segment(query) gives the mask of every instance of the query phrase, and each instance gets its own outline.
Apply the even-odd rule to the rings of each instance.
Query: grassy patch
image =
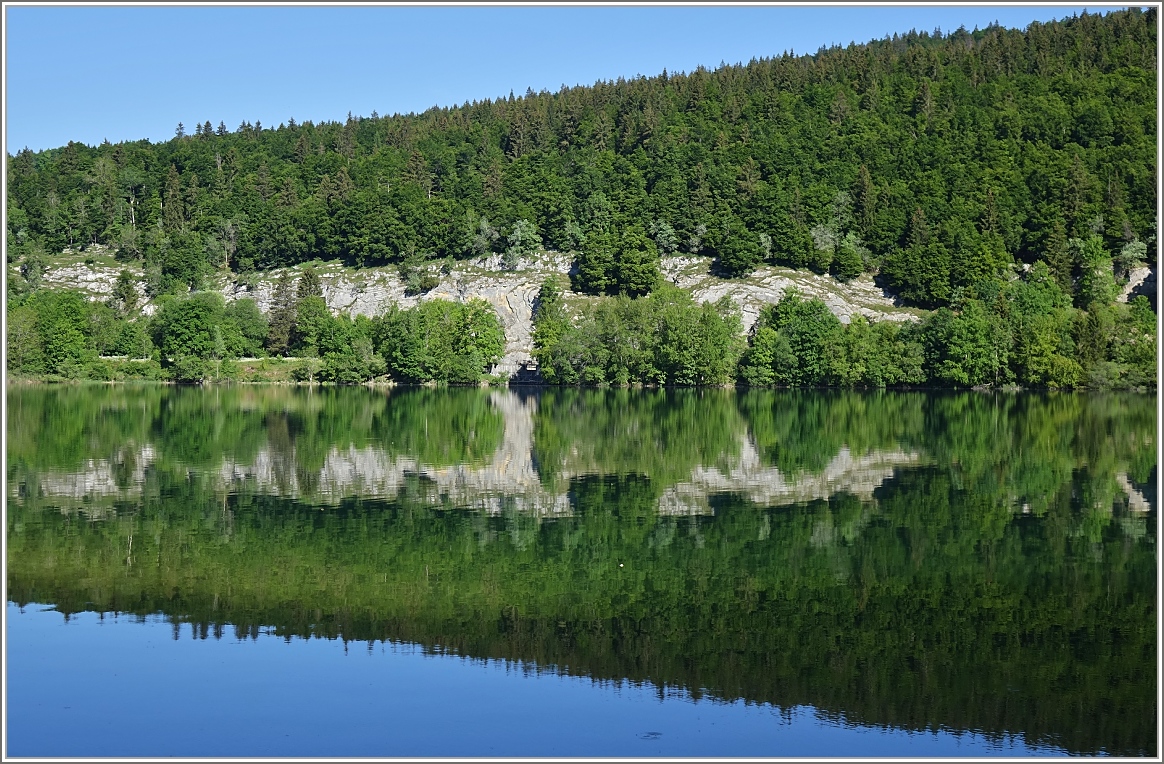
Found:
[[[246,383],[296,383],[295,372],[306,364],[306,359],[272,357],[267,358],[237,360],[235,381]]]
[[[123,268],[138,270],[135,266],[117,259],[115,249],[95,246],[82,249],[67,249],[58,255],[50,255],[45,258],[47,267],[49,271],[79,266],[94,269],[110,269],[119,270]]]

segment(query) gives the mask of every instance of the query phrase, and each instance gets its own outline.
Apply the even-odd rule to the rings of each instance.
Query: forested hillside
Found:
[[[1132,9],[1013,29],[918,33],[801,56],[790,53],[708,71],[643,77],[430,110],[420,115],[349,117],[346,122],[225,125],[196,120],[165,143],[78,144],[8,157],[9,258],[24,274],[10,283],[10,303],[19,303],[36,285],[45,254],[100,242],[144,267],[146,292],[152,296],[196,290],[216,270],[237,274],[321,259],[363,266],[396,263],[423,291],[440,261],[497,252],[509,268],[524,254],[542,248],[576,253],[571,289],[592,294],[646,296],[659,285],[659,257],[677,252],[710,256],[723,277],[743,277],[763,262],[831,273],[843,281],[868,272],[909,305],[961,311],[969,301],[992,301],[1023,266],[1043,260],[1060,293],[1052,297],[1062,320],[1050,330],[1061,356],[1075,355],[1076,324],[1111,306],[1118,285],[1137,265],[1156,263],[1156,11]],[[1095,332],[1122,319],[1106,313]]]
[[[1110,249],[1154,234],[1156,167],[1156,12],[1128,11],[1030,26],[1026,33],[998,28],[940,36],[923,33],[802,56],[789,55],[685,75],[669,74],[432,110],[418,116],[349,118],[346,123],[216,126],[209,116],[165,144],[77,145],[9,158],[11,236],[20,247],[40,245],[50,251],[92,242],[112,243],[160,268],[158,289],[193,282],[206,267],[267,268],[321,257],[373,265],[414,255],[444,257],[541,241],[549,248],[581,251],[586,287],[636,289],[635,265],[657,249],[714,252],[728,272],[741,273],[763,258],[848,272],[875,268],[918,301],[945,303],[954,289],[991,274],[1011,259],[1045,259],[1066,282],[1070,275],[1065,240],[1099,230]]]

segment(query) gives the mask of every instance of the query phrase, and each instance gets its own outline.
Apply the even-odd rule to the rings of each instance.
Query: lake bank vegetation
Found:
[[[1046,265],[1038,262],[1023,277],[1007,282],[989,282],[915,322],[869,321],[859,316],[844,325],[820,299],[804,299],[793,290],[762,312],[753,330],[745,336],[738,311],[728,298],[698,305],[689,293],[666,284],[637,299],[624,295],[598,298],[573,316],[563,302],[561,284],[548,278],[535,300],[533,342],[540,380],[550,385],[813,387],[1007,387],[1089,389],[1156,387],[1157,317],[1145,296],[1126,303],[1094,300],[1086,311],[1074,308]],[[493,307],[479,299],[461,303],[435,299],[373,317],[334,315],[320,297],[317,280],[309,269],[296,285],[284,278],[271,310],[265,315],[250,298],[227,303],[219,293],[199,292],[164,298],[154,316],[130,318],[111,305],[88,301],[76,291],[40,291],[8,307],[9,376],[14,380],[164,380],[180,382],[254,382],[472,384],[499,380],[489,374],[506,346],[504,333]]]

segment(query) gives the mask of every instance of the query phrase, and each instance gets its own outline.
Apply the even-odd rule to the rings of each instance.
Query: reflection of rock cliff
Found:
[[[38,476],[38,485],[41,494],[52,497],[67,497],[81,500],[100,497],[129,498],[140,496],[146,469],[156,456],[154,448],[147,444],[138,448],[123,448],[116,459],[88,460],[82,470],[67,472],[46,472]],[[26,495],[35,488],[22,481],[9,481],[9,496],[14,498]]]
[[[753,443],[744,438],[738,462],[725,472],[719,469],[699,467],[694,470],[691,480],[667,488],[660,500],[660,511],[669,514],[700,514],[708,512],[708,497],[713,494],[727,492],[742,494],[752,502],[763,505],[789,504],[827,498],[839,492],[851,493],[863,499],[871,499],[874,490],[890,477],[897,467],[913,465],[919,462],[919,454],[900,451],[875,451],[855,458],[845,446],[820,473],[787,474],[762,464]]]
[[[548,490],[541,480],[534,462],[534,423],[538,399],[501,391],[490,394],[491,403],[504,417],[504,433],[501,444],[487,462],[447,465],[425,464],[415,458],[391,454],[378,446],[331,448],[317,468],[304,465],[291,440],[280,446],[270,442],[246,463],[227,457],[217,468],[190,473],[208,481],[213,490],[242,490],[326,502],[346,497],[392,497],[407,491],[438,503],[499,513],[504,509],[549,516],[571,513],[569,494]],[[899,451],[876,451],[857,457],[844,447],[820,473],[787,474],[764,465],[749,437],[743,435],[739,455],[722,467],[696,466],[688,480],[664,488],[658,507],[663,514],[710,514],[708,496],[724,492],[741,494],[758,504],[787,504],[825,498],[844,490],[866,499],[899,466],[917,464],[918,454]],[[140,498],[149,465],[157,458],[154,447],[147,445],[121,453],[115,460],[91,460],[79,471],[41,473],[36,479],[41,495],[85,503]],[[9,493],[14,499],[27,494],[33,487],[14,480]],[[585,475],[588,469],[571,469],[567,463],[559,477],[567,480]]]
[[[497,392],[490,396],[491,403],[504,415],[505,428],[501,445],[486,464],[429,465],[408,457],[394,457],[378,447],[331,449],[320,469],[307,473],[297,468],[294,453],[277,456],[265,448],[251,464],[224,463],[217,477],[226,486],[249,485],[260,491],[271,491],[284,495],[324,499],[351,496],[394,496],[419,479],[428,497],[443,500],[455,506],[470,507],[499,512],[504,506],[547,516],[569,512],[568,496],[549,493],[543,488],[532,460],[534,399],[523,402],[516,394]]]

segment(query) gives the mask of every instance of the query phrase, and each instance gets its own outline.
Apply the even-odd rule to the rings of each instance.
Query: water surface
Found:
[[[1154,396],[680,391],[538,391],[122,387],[19,388],[8,392],[8,755],[137,755],[956,756],[1156,753],[1156,402]]]

